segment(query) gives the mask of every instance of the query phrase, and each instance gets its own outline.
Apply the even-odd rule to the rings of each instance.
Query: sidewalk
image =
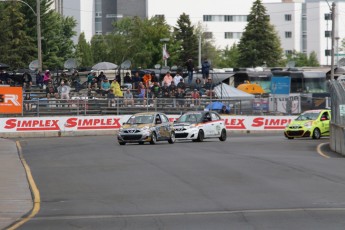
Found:
[[[0,138],[0,229],[4,229],[24,215],[30,212],[33,206],[33,203],[30,190],[29,185],[24,168],[19,157],[18,152],[15,141],[7,139]]]

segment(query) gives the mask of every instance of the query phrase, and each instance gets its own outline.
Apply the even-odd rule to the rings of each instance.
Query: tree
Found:
[[[238,65],[238,58],[239,54],[237,45],[235,44],[233,44],[229,49],[228,45],[222,52],[221,59],[218,64],[218,67],[222,68],[227,67],[237,67]]]
[[[316,67],[320,66],[320,65],[318,61],[317,55],[315,51],[314,51],[310,53],[308,61],[308,66],[311,66]]]
[[[78,39],[78,43],[76,47],[76,49],[75,56],[80,64],[81,67],[91,67],[94,63],[92,58],[91,45],[86,41],[84,33],[81,33]]]
[[[180,51],[178,54],[178,63],[181,67],[186,61],[186,59],[191,58],[194,60],[198,60],[198,39],[195,33],[194,32],[194,26],[191,26],[191,22],[189,16],[184,13],[179,17],[177,21],[177,25],[174,29],[174,33],[175,41],[180,41],[181,45]]]
[[[0,49],[0,53],[3,54],[1,58],[4,63],[10,65],[11,69],[18,69],[28,65],[28,64],[33,58],[34,50],[34,40],[26,33],[24,29],[26,25],[25,15],[20,12],[20,2],[9,2],[1,6],[0,21],[1,21],[0,26],[1,33],[0,40],[1,44]]]
[[[248,17],[248,23],[245,29],[238,45],[239,53],[239,62],[240,66],[247,67],[253,67],[265,65],[270,66],[279,66],[282,61],[283,52],[278,35],[274,28],[270,23],[268,15],[266,14],[266,10],[261,1],[262,0],[255,0],[251,9],[251,11]]]

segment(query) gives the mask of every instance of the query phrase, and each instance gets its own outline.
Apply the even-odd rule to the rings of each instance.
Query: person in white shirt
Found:
[[[176,85],[180,82],[181,78],[183,81],[183,79],[179,72],[177,72],[173,80],[174,80],[175,85],[178,86]]]

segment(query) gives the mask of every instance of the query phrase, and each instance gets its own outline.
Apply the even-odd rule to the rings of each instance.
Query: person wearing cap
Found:
[[[166,75],[164,76],[162,84],[164,85],[166,82],[168,87],[169,85],[170,87],[172,80],[173,82],[173,77],[171,76],[170,71],[167,71]]]
[[[187,68],[188,76],[188,84],[191,85],[193,78],[194,64],[192,59],[190,57],[190,60],[189,58],[185,64]]]
[[[109,94],[109,92],[111,89],[110,90],[111,84],[110,85],[109,80],[106,78],[104,78],[101,84],[101,92],[102,96],[105,96]]]

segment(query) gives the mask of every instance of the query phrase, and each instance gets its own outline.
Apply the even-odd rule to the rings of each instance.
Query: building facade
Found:
[[[208,34],[208,37],[213,39],[217,48],[223,49],[239,42],[247,23],[247,16],[249,15],[254,0],[197,0],[173,0],[75,0],[71,1],[55,0],[55,4],[59,6],[56,8],[66,16],[73,16],[77,21],[77,34],[75,43],[81,32],[85,33],[86,40],[90,41],[93,35],[98,34],[107,34],[112,32],[113,28],[112,23],[124,17],[138,16],[142,18],[164,15],[167,22],[170,26],[175,26],[180,15],[184,13],[189,15],[192,24],[196,26],[201,25]],[[331,65],[331,51],[332,41],[331,36],[332,24],[330,8],[332,3],[322,0],[262,0],[272,23],[274,26],[281,41],[282,48],[286,54],[292,53],[293,51],[300,52],[310,55],[311,52],[315,52],[321,65]],[[336,4],[335,34],[336,40],[335,44],[336,54],[341,53],[337,48],[342,40],[345,36],[345,30],[339,29],[344,27],[345,21],[345,0],[334,0]],[[342,56],[336,56],[337,61]]]

